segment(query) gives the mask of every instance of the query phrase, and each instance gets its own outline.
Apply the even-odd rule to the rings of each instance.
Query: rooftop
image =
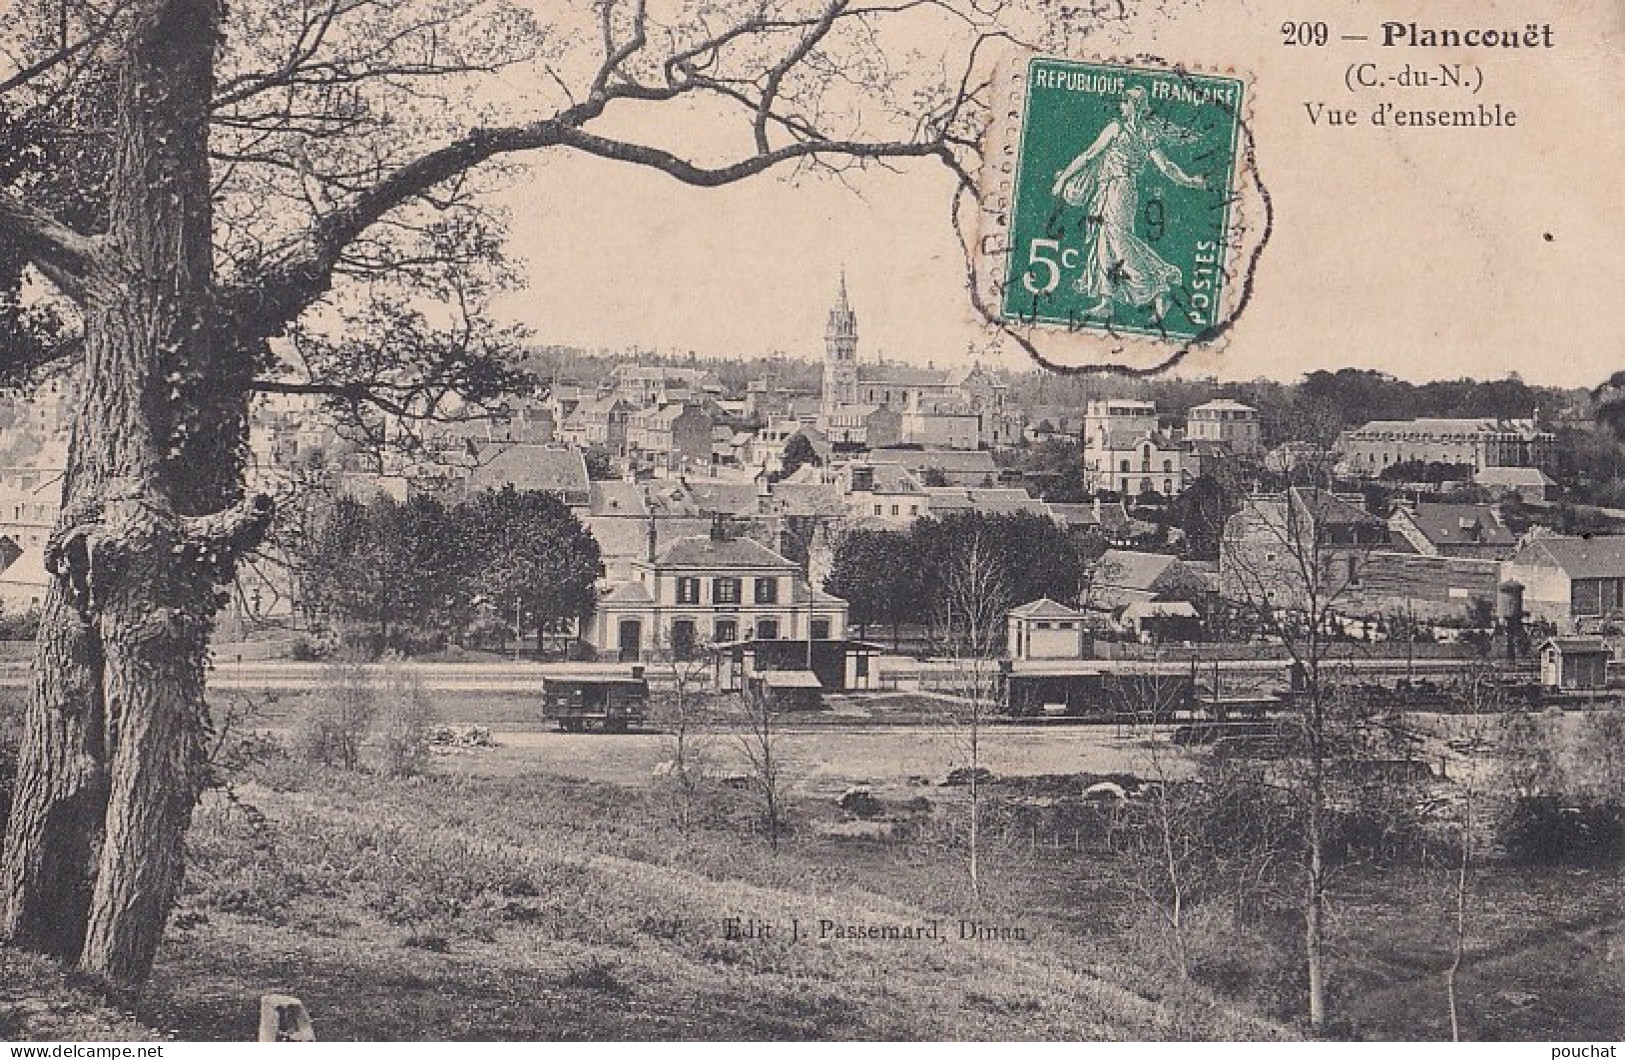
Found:
[[[617,480],[607,480],[590,483],[591,515],[643,516],[648,514],[648,507],[645,501],[645,489],[640,484]]]
[[[631,418],[632,422],[640,427],[646,428],[650,427],[669,428],[678,419],[688,413],[703,414],[703,410],[698,403],[674,402],[634,413]]]
[[[870,454],[875,463],[897,463],[917,473],[925,468],[936,468],[947,473],[982,473],[997,474],[998,468],[991,454],[980,450],[926,449],[898,448],[877,448]]]
[[[1082,613],[1048,598],[1044,597],[1009,610],[1009,617],[1022,618],[1052,618],[1075,619],[1082,617]]]
[[[681,481],[697,509],[707,514],[718,513],[733,515],[746,515],[758,513],[760,507],[758,488],[754,482],[719,481],[700,479],[685,479]]]
[[[1376,526],[1385,525],[1383,521],[1365,510],[1357,500],[1348,498],[1317,487],[1292,487],[1291,492],[1293,498],[1318,525],[1357,525]]]
[[[1514,556],[1514,562],[1526,565],[1553,565],[1559,567],[1572,579],[1625,577],[1625,535],[1598,535],[1590,537],[1543,537],[1532,540]]]
[[[887,494],[916,494],[922,492],[922,486],[916,477],[899,463],[882,462],[868,465],[872,476],[872,492]]]
[[[916,386],[948,386],[948,373],[942,370],[887,363],[860,363],[857,367],[858,380],[863,383],[888,384],[905,387]]]
[[[797,564],[749,538],[722,538],[696,535],[677,539],[657,555],[655,565],[664,568],[704,569],[758,569],[799,570]]]
[[[929,507],[933,513],[951,510],[972,510],[975,506],[963,488],[947,486],[945,487],[925,487],[924,491],[929,499]]]
[[[1572,636],[1550,637],[1540,645],[1542,649],[1552,645],[1559,653],[1578,654],[1610,654],[1610,649],[1606,641],[1600,638]]]
[[[1173,450],[1177,445],[1177,439],[1159,429],[1152,422],[1141,428],[1108,432],[1104,440],[1103,451],[1132,451],[1149,439],[1158,450]],[[1086,442],[1086,447],[1092,449],[1096,448]]]
[[[584,420],[594,415],[608,415],[618,410],[629,411],[634,407],[618,393],[613,392],[608,394],[580,403],[572,414],[573,417],[579,417]]]
[[[513,444],[505,447],[473,471],[470,484],[476,488],[511,486],[517,489],[559,493],[586,493],[590,484],[583,456],[579,450],[532,444]]]
[[[638,581],[624,581],[611,586],[600,598],[600,604],[644,604],[653,603],[652,598],[642,583]]]
[[[1025,512],[1040,515],[1049,515],[1042,502],[1034,499],[1023,489],[1015,488],[974,488],[969,488],[966,492],[973,506],[979,511],[997,513],[1018,513]]]
[[[822,686],[818,678],[813,672],[806,670],[767,670],[762,672],[762,680],[767,687],[775,689],[814,689],[821,690]]]
[[[1445,418],[1430,417],[1407,420],[1374,420],[1350,433],[1356,434],[1373,433],[1396,433],[1441,436],[1507,432],[1529,435],[1538,433],[1533,419],[1501,419],[1494,417]]]
[[[1516,543],[1517,537],[1501,520],[1499,511],[1490,505],[1459,504],[1420,502],[1407,512],[1409,519],[1426,538],[1435,545],[1457,545],[1472,544],[1510,547]]]
[[[0,572],[0,584],[30,586],[48,586],[52,579],[45,569],[43,550],[37,547],[32,547],[24,550]]]
[[[1101,522],[1101,515],[1096,512],[1092,504],[1082,503],[1046,502],[1046,506],[1053,519],[1069,527],[1095,526]]]
[[[1484,485],[1525,486],[1540,486],[1545,487],[1555,485],[1555,481],[1541,469],[1534,467],[1486,467],[1478,470],[1474,476],[1475,482]]]
[[[1116,549],[1109,549],[1102,554],[1097,566],[1097,580],[1103,585],[1149,591],[1153,589],[1157,581],[1179,560],[1176,556]]]
[[[587,516],[584,522],[599,544],[608,575],[611,579],[628,576],[633,562],[644,560],[648,553],[649,517],[637,515],[594,515]],[[679,538],[708,532],[711,520],[700,518],[678,518],[662,517],[654,519],[657,550],[668,545]]]
[[[1152,601],[1140,600],[1129,604],[1120,616],[1122,621],[1127,622],[1149,619],[1165,618],[1193,619],[1201,617],[1194,605],[1186,601]]]
[[[773,508],[780,513],[793,516],[804,515],[836,516],[843,513],[844,507],[840,487],[836,485],[810,482],[788,482],[782,480],[772,486],[771,501]]]

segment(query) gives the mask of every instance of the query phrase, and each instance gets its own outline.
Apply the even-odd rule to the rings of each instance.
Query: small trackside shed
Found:
[[[711,645],[715,671],[715,687],[721,691],[742,691],[747,678],[771,671],[811,671],[826,692],[868,691],[879,687],[879,662],[882,650],[879,645],[861,641],[841,639],[792,640],[784,639],[755,639]]]
[[[1581,637],[1552,637],[1540,645],[1539,652],[1541,683],[1543,687],[1553,690],[1592,690],[1604,688],[1607,684],[1607,664],[1612,652],[1606,642],[1599,638]]]

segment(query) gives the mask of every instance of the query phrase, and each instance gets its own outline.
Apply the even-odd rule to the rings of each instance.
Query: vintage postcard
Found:
[[[1625,1031],[1625,356],[1624,7],[1571,0],[1178,0],[1149,4],[1029,0],[0,0],[0,1037],[15,1056],[187,1057],[249,1041],[406,1042],[957,1041],[1214,1044],[1532,1042],[1553,1059],[1614,1056]]]

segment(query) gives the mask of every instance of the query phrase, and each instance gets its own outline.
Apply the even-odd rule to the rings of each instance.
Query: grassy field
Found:
[[[1615,1040],[1625,1037],[1625,921],[1620,918],[1625,889],[1618,870],[1559,870],[1493,865],[1475,875],[1468,912],[1468,959],[1461,978],[1464,1038],[1484,1041]],[[1346,1010],[1364,1037],[1383,1039],[1448,1039],[1448,1011],[1443,970],[1450,960],[1449,907],[1454,897],[1444,873],[1412,869],[1401,871],[1363,870],[1338,881],[1336,900]]]
[[[1170,946],[1099,806],[1078,797],[1093,775],[1135,759],[1134,743],[1105,730],[991,731],[983,758],[1001,777],[986,788],[981,896],[971,893],[964,864],[965,789],[939,783],[964,752],[955,729],[811,729],[785,734],[790,827],[777,853],[768,845],[753,793],[708,783],[680,828],[673,790],[650,775],[671,746],[661,735],[583,736],[546,732],[519,701],[471,698],[438,704],[455,721],[494,723],[498,745],[435,755],[428,775],[397,779],[313,766],[272,755],[238,771],[197,810],[186,896],[172,921],[154,981],[130,1014],[106,1008],[49,964],[0,951],[0,1036],[113,1038],[158,1032],[189,1040],[251,1037],[260,993],[286,990],[307,1001],[323,1039],[1273,1038],[1295,1036],[1302,1005],[1300,927],[1287,906],[1240,920],[1220,905],[1193,908],[1186,925],[1193,981],[1174,974]],[[1464,1038],[1481,1040],[1616,1039],[1624,1032],[1622,882],[1617,869],[1534,869],[1492,864],[1475,872],[1469,900],[1468,959],[1461,980]],[[1331,881],[1332,1000],[1339,1037],[1433,1041],[1448,1036],[1443,973],[1450,960],[1451,884],[1444,867],[1342,864]],[[941,921],[941,940],[817,938],[821,919],[845,925],[915,926]],[[874,820],[842,813],[834,796],[863,780],[884,803]],[[725,773],[739,768],[737,737],[712,734],[713,761]],[[298,719],[287,699],[258,717],[284,730]],[[772,927],[765,937],[731,937],[729,919]],[[960,920],[978,924],[978,938],[960,939]],[[813,937],[788,939],[792,923]]]
[[[139,1021],[134,1015],[110,1005],[99,992],[67,975],[55,962],[0,946],[0,1042],[35,1041],[139,1041],[162,1040],[165,1036]]]
[[[431,777],[399,780],[273,766],[201,807],[193,837],[194,871],[140,1017],[186,1038],[241,1038],[253,1022],[252,999],[265,990],[289,990],[306,1000],[325,1038],[746,1038],[932,1038],[1112,1039],[1276,1037],[1284,1031],[1192,987],[1170,994],[1065,927],[1030,900],[1048,885],[1041,858],[1010,859],[989,873],[987,902],[973,902],[958,868],[930,851],[832,835],[816,826],[815,807],[798,807],[795,830],[777,855],[753,829],[744,796],[722,790],[707,800],[702,823],[684,833],[670,826],[662,798],[619,787],[534,776],[502,779]],[[787,939],[792,919],[814,933],[821,918],[848,924],[913,925],[941,918],[946,938],[931,941]],[[773,925],[772,938],[729,939],[727,917]],[[961,917],[1023,938],[959,940]]]

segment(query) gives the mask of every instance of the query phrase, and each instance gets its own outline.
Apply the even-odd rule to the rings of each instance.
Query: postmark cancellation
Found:
[[[1003,90],[985,143],[976,262],[977,307],[990,321],[1019,340],[1040,361],[1053,368],[1152,370],[1173,363],[1192,348],[1217,348],[1251,296],[1251,272],[1269,232],[1268,200],[1257,176],[1247,115],[1253,85],[1241,73],[1199,71],[1151,60],[1096,62],[1029,54],[1003,62],[996,82]]]

